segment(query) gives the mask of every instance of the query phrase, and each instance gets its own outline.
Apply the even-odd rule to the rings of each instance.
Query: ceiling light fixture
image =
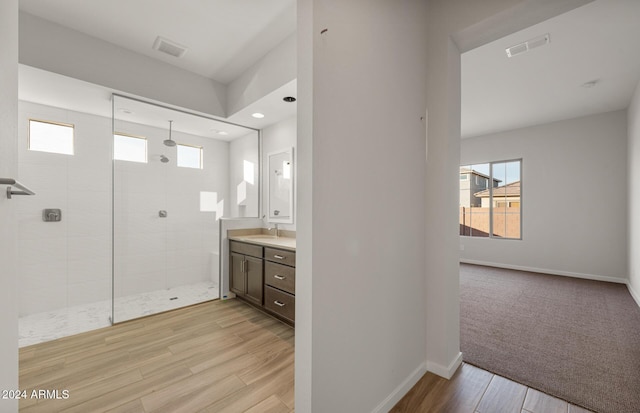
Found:
[[[252,114],[252,117],[259,119],[261,119],[265,117],[265,115],[261,113],[257,112]]]
[[[227,136],[229,133],[225,131],[219,131],[218,134],[220,135]]]
[[[517,55],[522,54],[536,48],[550,43],[550,34],[548,33],[515,45],[505,49],[506,53],[508,57],[513,57]]]

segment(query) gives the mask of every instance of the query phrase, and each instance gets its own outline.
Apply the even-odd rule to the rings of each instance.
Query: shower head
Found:
[[[172,125],[173,120],[169,120],[169,139],[164,140],[163,142],[165,146],[172,147],[176,146],[176,142],[171,139]]]
[[[167,163],[169,162],[169,158],[164,155],[160,155],[160,161],[163,163]]]

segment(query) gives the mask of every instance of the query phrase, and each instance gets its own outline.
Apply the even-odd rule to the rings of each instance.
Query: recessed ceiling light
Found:
[[[228,135],[228,132],[224,131],[219,131],[218,134],[221,135],[225,136]]]
[[[265,115],[261,113],[257,112],[252,114],[252,117],[259,119],[261,119],[265,117]]]
[[[287,96],[282,99],[286,102],[292,103],[290,102],[295,102],[296,100],[296,98],[291,96]]]

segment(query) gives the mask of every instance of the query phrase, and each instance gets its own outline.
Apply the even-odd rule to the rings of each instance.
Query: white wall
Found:
[[[111,294],[111,119],[20,101],[19,108],[19,146],[18,153],[20,178],[32,186],[37,195],[33,197],[23,197],[16,200],[19,235],[18,271],[19,287],[19,316],[93,302],[108,300]],[[28,150],[28,124],[29,118],[74,124],[74,155],[55,154]],[[60,208],[62,212],[62,222],[44,222],[41,217],[43,208]]]
[[[628,246],[629,288],[636,301],[640,306],[640,256],[638,252],[640,249],[640,82],[637,87],[631,104],[628,109],[627,115],[628,123],[628,160],[627,164],[628,170]]]
[[[268,210],[268,181],[268,154],[274,152],[289,148],[293,148],[293,157],[294,171],[293,175],[294,181],[294,209],[293,216],[294,220],[293,224],[280,224],[278,228],[295,231],[296,226],[295,199],[295,188],[297,181],[297,159],[296,161],[297,152],[296,148],[297,144],[297,121],[296,116],[266,127],[262,131],[262,176],[263,180],[262,185],[262,210],[265,214]],[[264,226],[271,227],[265,218]]]
[[[248,217],[259,218],[260,210],[260,184],[259,180],[260,164],[260,153],[258,132],[252,132],[243,137],[235,139],[230,143],[229,153],[230,165],[229,177],[230,181],[229,192],[230,190],[229,202],[225,204],[225,216],[236,218]],[[250,170],[246,170],[248,176],[245,176],[245,163],[249,163],[253,171],[251,175]]]
[[[0,341],[0,390],[18,389],[18,335],[16,287],[16,251],[15,199],[8,200],[4,193],[0,193],[0,260],[2,267],[0,274]],[[0,35],[3,45],[0,50],[0,118],[2,129],[0,133],[0,178],[16,178],[18,173],[17,152],[18,82],[18,0],[2,0],[0,4]],[[0,413],[18,412],[17,400],[0,398]],[[5,186],[1,185],[0,190],[5,191]]]
[[[522,158],[522,240],[512,240],[460,237],[460,243],[465,249],[459,253],[463,261],[503,265],[537,271],[622,282],[627,278],[627,157],[627,126],[626,111],[612,112],[462,140],[461,149],[461,165]]]
[[[19,313],[23,315],[111,299],[112,279],[112,119],[33,103],[21,101],[19,115],[19,176],[37,192],[36,197],[16,197],[19,243],[18,247]],[[176,166],[176,148],[168,148],[161,143],[166,137],[166,130],[132,123],[116,121],[117,132],[147,137],[149,163],[116,161],[115,168],[115,292],[117,297],[210,280],[214,269],[210,253],[218,250],[216,212],[200,212],[200,191],[217,192],[219,201],[228,202],[229,168],[229,143],[176,132],[172,135],[177,142],[203,147],[204,169],[180,168]],[[28,118],[74,124],[74,156],[27,150]],[[62,222],[42,222],[43,208],[61,208]],[[160,153],[169,156],[170,163],[160,163]],[[169,211],[166,219],[158,218],[160,209]]]
[[[425,225],[425,133],[421,119],[426,107],[425,75],[426,71],[426,6],[424,1],[360,1],[299,1],[299,58],[298,196],[296,298],[296,410],[321,412],[344,411],[354,412],[387,411],[397,400],[425,371],[424,237]]]
[[[20,41],[19,48],[20,63],[143,97],[213,115],[226,117],[226,86],[210,79],[136,53],[113,44],[62,26],[21,11],[19,30]]]
[[[496,39],[584,3],[584,1],[498,0],[492,2],[431,0],[426,15],[421,1],[365,1],[298,0],[298,191],[296,303],[296,334],[296,409],[303,411],[385,411],[412,383],[412,377],[421,373],[425,360],[442,374],[453,371],[459,359],[458,292],[457,184],[460,153],[460,55],[451,37],[466,48]],[[419,121],[427,106],[429,110],[427,163],[425,172],[424,124]],[[442,188],[451,186],[452,190],[442,197]],[[388,263],[401,263],[390,272]],[[372,325],[384,327],[373,333]],[[383,194],[378,188],[393,188]],[[389,161],[399,168],[388,168]]]

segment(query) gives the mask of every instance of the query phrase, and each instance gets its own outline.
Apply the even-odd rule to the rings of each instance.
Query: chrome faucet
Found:
[[[272,229],[276,230],[274,232],[275,238],[278,238],[279,236],[278,224],[276,223],[274,224],[275,228],[268,228],[268,231],[271,231]]]

